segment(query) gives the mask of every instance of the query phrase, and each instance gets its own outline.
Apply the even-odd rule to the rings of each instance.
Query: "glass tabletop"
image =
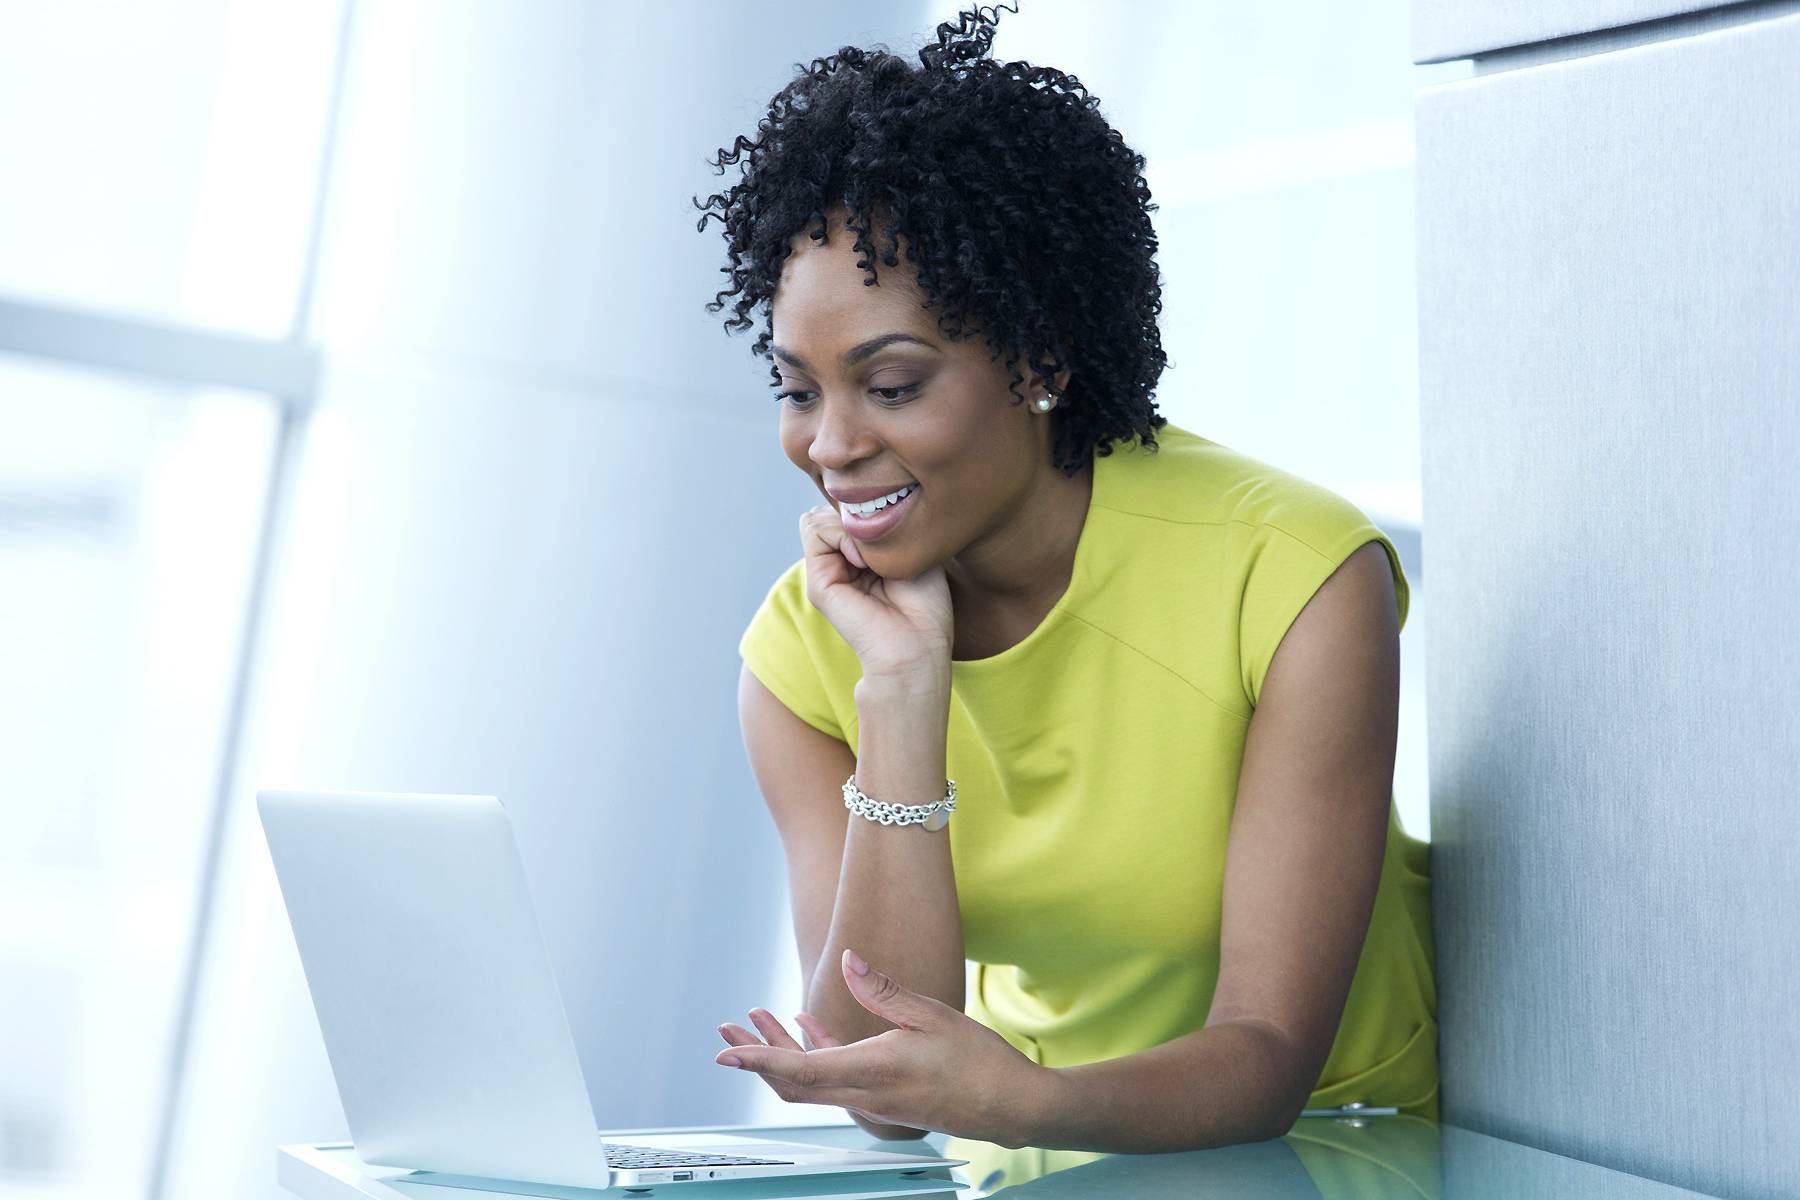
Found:
[[[917,1141],[882,1141],[853,1124],[728,1127],[733,1133],[851,1148],[928,1152],[971,1161],[949,1172],[943,1197],[965,1200],[1001,1193],[1008,1197],[1129,1197],[1146,1200],[1219,1196],[1255,1200],[1488,1200],[1568,1197],[1583,1200],[1675,1200],[1705,1195],[1419,1117],[1401,1114],[1388,1116],[1301,1118],[1286,1136],[1261,1142],[1171,1154],[1123,1155],[1036,1148],[1012,1149],[934,1134]],[[609,1139],[624,1137],[638,1131],[608,1131]]]

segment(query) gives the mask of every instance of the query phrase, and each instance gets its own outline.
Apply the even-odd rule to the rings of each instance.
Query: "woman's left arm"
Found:
[[[1031,1145],[1117,1152],[1191,1149],[1280,1136],[1297,1120],[1329,1056],[1371,918],[1385,848],[1396,749],[1400,666],[1397,597],[1385,550],[1373,541],[1355,551],[1318,590],[1287,631],[1270,665],[1247,735],[1224,876],[1219,980],[1204,1028],[1136,1054],[1056,1071],[1057,1083],[1036,1121]]]
[[[768,1044],[737,1024],[720,1027],[731,1047],[717,1061],[763,1073],[785,1100],[849,1106],[887,1121],[1014,1145],[1120,1153],[1183,1151],[1271,1138],[1285,1133],[1299,1116],[1328,1058],[1368,929],[1384,854],[1397,737],[1399,662],[1397,597],[1384,548],[1370,542],[1351,555],[1316,592],[1284,636],[1271,662],[1247,735],[1224,875],[1219,979],[1205,1026],[1135,1054],[1073,1067],[1045,1069],[966,1016],[877,972],[859,977],[848,954],[842,968],[853,996],[898,1028],[846,1046],[809,1015],[802,1026],[817,1048],[807,1052],[764,1010],[755,1019]]]

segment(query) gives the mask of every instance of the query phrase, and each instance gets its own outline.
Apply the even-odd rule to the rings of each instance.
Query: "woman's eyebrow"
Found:
[[[841,359],[842,365],[847,367],[856,365],[888,345],[898,343],[911,343],[923,346],[941,353],[936,346],[916,336],[901,332],[880,335],[863,342],[846,352]],[[774,355],[793,366],[806,371],[813,370],[803,358],[780,346],[773,346],[772,350]]]

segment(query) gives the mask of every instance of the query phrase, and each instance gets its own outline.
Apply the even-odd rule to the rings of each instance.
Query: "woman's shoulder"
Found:
[[[816,653],[834,650],[833,642],[848,651],[847,645],[826,617],[811,602],[807,595],[806,563],[803,556],[785,568],[773,581],[753,616],[746,634],[771,634],[778,629],[791,638],[805,643]]]
[[[1109,512],[1106,561],[1094,574],[1090,605],[1094,622],[1139,647],[1158,647],[1159,659],[1216,697],[1230,688],[1220,675],[1229,666],[1248,708],[1254,709],[1273,653],[1295,617],[1339,565],[1364,542],[1380,541],[1389,555],[1402,627],[1409,607],[1409,589],[1394,544],[1361,508],[1329,487],[1170,424],[1158,432],[1158,449],[1147,454],[1137,442],[1110,467],[1096,469],[1096,497]],[[1180,620],[1147,613],[1178,605]],[[1235,642],[1235,657],[1221,660],[1218,647]],[[1145,598],[1167,597],[1163,604],[1146,604]]]
[[[810,610],[811,606],[806,600],[805,589],[805,561],[803,556],[783,569],[767,590],[764,603],[791,615],[799,610]]]
[[[1170,423],[1157,432],[1157,447],[1151,451],[1136,441],[1116,449],[1110,459],[1097,459],[1097,469],[1105,478],[1095,502],[1102,507],[1175,525],[1238,526],[1250,530],[1273,529],[1320,551],[1337,544],[1344,536],[1372,523],[1356,504],[1326,486]]]
[[[786,568],[775,580],[752,615],[739,640],[738,652],[745,665],[791,712],[836,739],[850,741],[846,733],[854,725],[854,707],[850,691],[861,672],[855,653],[826,618],[812,605],[807,595],[804,557]]]

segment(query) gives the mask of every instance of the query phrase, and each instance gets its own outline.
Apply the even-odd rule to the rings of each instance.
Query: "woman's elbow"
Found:
[[[929,1132],[902,1125],[892,1125],[874,1121],[860,1113],[850,1110],[846,1110],[858,1126],[873,1136],[885,1140],[916,1140],[925,1137]]]

